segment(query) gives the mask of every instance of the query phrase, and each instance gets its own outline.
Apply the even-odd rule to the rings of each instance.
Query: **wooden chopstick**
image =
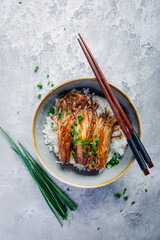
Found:
[[[92,61],[91,57],[89,56],[80,39],[78,39],[78,40],[83,51],[94,73],[108,101],[115,116],[116,117],[119,124],[124,134],[131,149],[141,169],[144,173],[146,175],[150,174],[149,173],[149,170],[148,170],[146,165],[141,155],[132,139],[130,134],[125,125],[119,113],[110,96],[103,82],[102,81],[101,77],[102,77],[99,73],[96,67]]]
[[[138,149],[141,153],[145,161],[149,167],[150,168],[152,168],[154,166],[149,155],[146,150],[143,144],[139,138],[137,134],[132,125],[127,117],[118,101],[113,92],[104,75],[99,66],[97,62],[87,45],[84,40],[80,34],[78,34],[86,49],[97,70],[101,78],[101,79],[105,86],[112,99],[123,119],[126,125],[129,130],[132,137],[132,138],[136,144]]]

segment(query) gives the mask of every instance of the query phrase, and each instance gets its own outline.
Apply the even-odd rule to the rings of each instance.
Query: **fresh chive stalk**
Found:
[[[2,131],[12,145],[12,149],[20,156],[27,168],[33,178],[37,184],[47,204],[61,225],[62,227],[63,225],[61,219],[59,218],[60,216],[63,220],[67,220],[68,216],[67,213],[67,209],[68,207],[71,211],[75,211],[77,207],[59,188],[55,185],[51,179],[43,169],[35,160],[22,144],[18,142],[23,152],[20,149],[11,137],[0,127],[0,131]]]

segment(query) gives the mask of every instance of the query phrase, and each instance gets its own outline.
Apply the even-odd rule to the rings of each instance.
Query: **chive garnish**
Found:
[[[120,198],[121,197],[121,193],[119,192],[113,195],[117,198]]]
[[[77,121],[74,121],[75,126],[77,126],[78,125]]]
[[[60,221],[60,216],[63,220],[67,220],[68,216],[67,215],[67,209],[68,207],[71,211],[75,211],[77,207],[54,183],[51,179],[43,169],[35,160],[21,143],[19,141],[19,145],[23,149],[21,150],[11,137],[0,127],[0,129],[8,139],[12,146],[12,148],[21,158],[28,170],[35,181],[46,202],[53,213],[61,225],[62,227],[63,225],[61,219]]]
[[[51,125],[54,125],[53,121],[52,123],[51,121]]]
[[[145,193],[146,192],[149,190],[145,189]]]
[[[65,127],[64,123],[63,125],[62,123],[61,127]]]
[[[63,106],[63,109],[67,111],[67,107]]]
[[[97,150],[95,148],[92,152],[92,154],[97,154]]]
[[[51,75],[47,74],[47,78],[51,77],[49,76]]]
[[[85,150],[83,150],[83,153],[86,154],[88,152]]]
[[[116,159],[118,158],[113,156],[109,162],[106,164],[109,165],[113,166],[118,164],[120,162]]]
[[[83,121],[81,120],[85,117],[81,115],[78,116],[78,121],[81,122]]]
[[[70,114],[72,112],[69,111],[66,113]]]
[[[63,29],[66,30],[66,28]]]
[[[119,136],[119,139],[121,139],[121,136]]]
[[[97,133],[95,134],[94,135],[94,136],[98,136],[98,133]]]
[[[132,201],[131,205],[135,204],[135,201]]]
[[[37,65],[35,68],[35,72],[37,72],[39,68]]]
[[[61,119],[62,117],[62,113],[60,113],[62,112],[58,113],[58,118]]]
[[[55,111],[55,108],[51,107],[49,113],[48,111],[48,116],[50,114],[54,115]]]
[[[38,83],[37,85],[41,90],[43,87],[44,86],[40,83]]]
[[[97,231],[98,230],[101,228],[97,227]]]
[[[50,82],[49,80],[47,84],[48,84],[49,86]]]
[[[42,95],[43,94],[38,94],[38,98],[40,99]]]
[[[22,2],[17,2],[20,4],[22,4]]]
[[[124,200],[128,200],[128,196],[126,196],[125,195]]]
[[[123,195],[124,195],[127,189],[128,188],[124,188]]]
[[[89,156],[91,156],[91,152],[89,152]]]
[[[121,208],[120,212],[124,211],[122,210]]]
[[[54,84],[52,82],[51,87],[54,87]]]
[[[76,155],[75,151],[72,151],[72,156],[75,157]]]
[[[93,167],[95,164],[94,160],[92,163]]]

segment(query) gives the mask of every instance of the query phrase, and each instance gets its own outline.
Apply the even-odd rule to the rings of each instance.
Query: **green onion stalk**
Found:
[[[35,181],[47,204],[61,225],[63,227],[62,220],[68,220],[68,216],[67,212],[69,208],[71,211],[75,211],[77,207],[59,188],[55,185],[51,179],[43,169],[36,161],[21,143],[18,140],[19,148],[18,146],[10,136],[0,127],[0,131],[5,135],[11,144],[11,148],[18,154],[24,163],[30,173],[32,177]]]

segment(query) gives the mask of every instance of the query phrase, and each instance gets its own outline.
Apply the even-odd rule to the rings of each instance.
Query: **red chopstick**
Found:
[[[141,150],[135,145],[133,135],[135,132],[132,126],[124,112],[115,96],[110,87],[101,70],[88,47],[84,41],[80,34],[79,33],[80,39],[78,39],[78,40],[83,51],[95,75],[107,99],[111,107],[124,134],[133,153],[138,162],[141,169],[144,173],[146,175],[150,174],[149,173],[148,169],[142,156],[139,151]],[[125,119],[124,120],[127,126],[127,127],[125,125],[118,111],[118,109],[120,112],[121,113],[123,111],[123,113],[122,113]],[[129,129],[131,133],[132,134],[129,133],[128,128]],[[114,98],[114,103],[113,101]],[[121,110],[119,110],[120,109],[121,107]],[[81,38],[81,42],[80,40]]]

